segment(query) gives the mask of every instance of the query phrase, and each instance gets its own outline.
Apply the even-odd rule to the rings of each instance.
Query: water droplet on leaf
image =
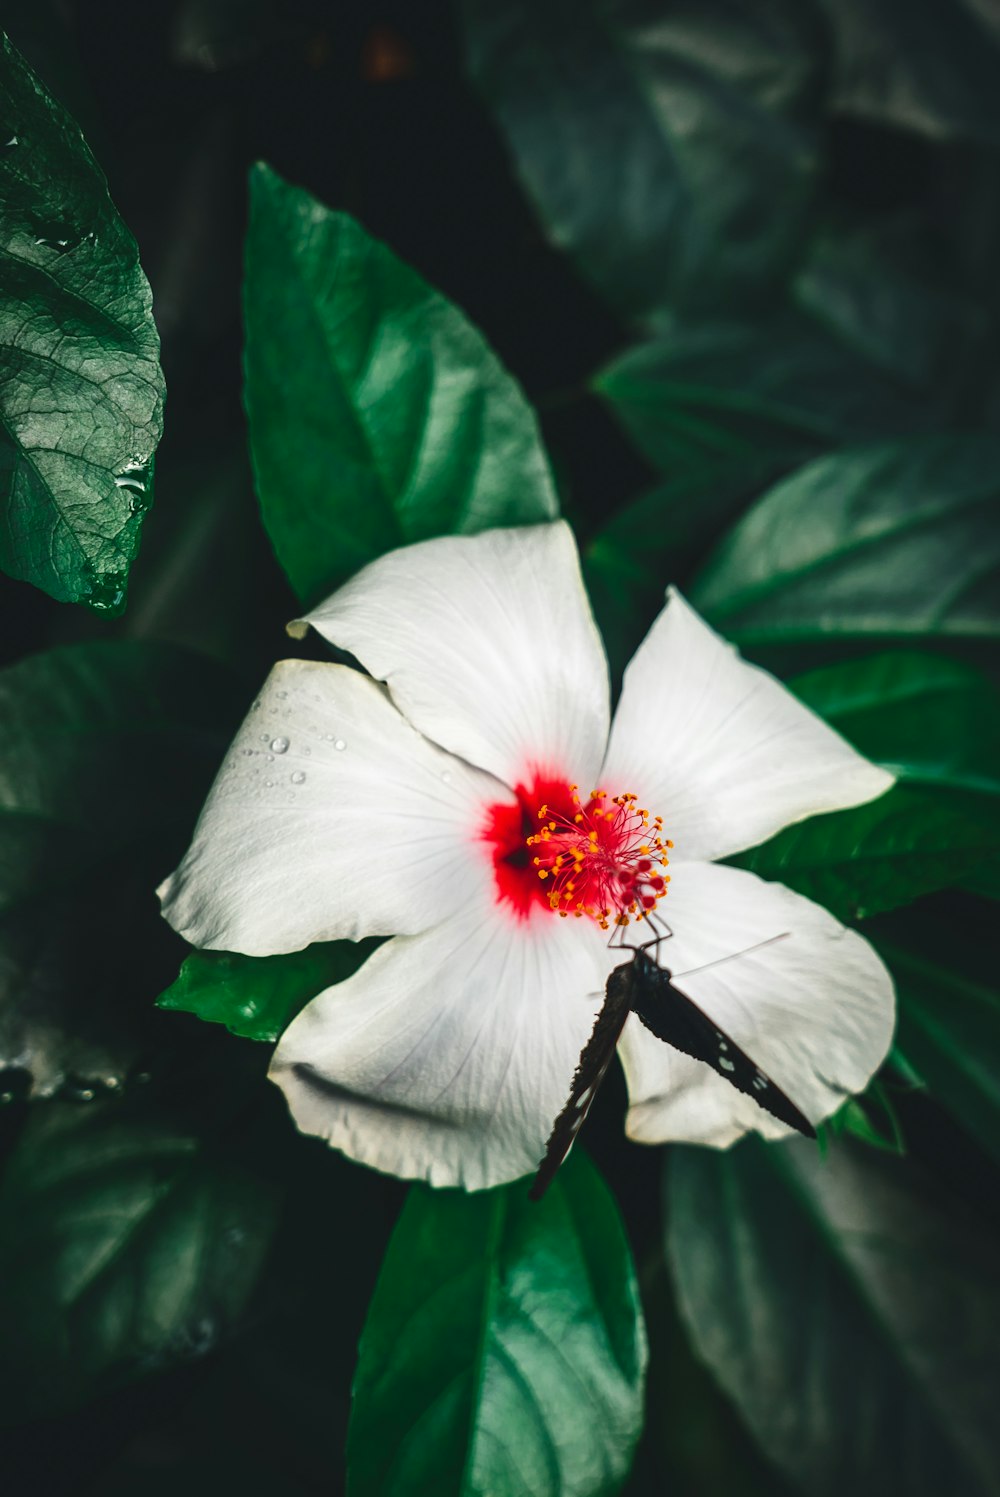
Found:
[[[276,754],[282,754],[286,752],[289,746],[289,740],[284,737],[276,737],[271,742],[271,749]]]

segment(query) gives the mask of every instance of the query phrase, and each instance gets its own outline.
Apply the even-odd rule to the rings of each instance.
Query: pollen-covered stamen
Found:
[[[573,817],[568,817],[543,804],[538,810],[539,830],[526,839],[538,877],[547,883],[550,907],[561,915],[590,916],[606,929],[610,920],[626,925],[631,918],[643,918],[666,893],[669,880],[667,851],[673,844],[663,836],[662,819],[637,805],[637,797],[629,792],[609,798],[605,790],[592,790],[585,803],[572,785]]]

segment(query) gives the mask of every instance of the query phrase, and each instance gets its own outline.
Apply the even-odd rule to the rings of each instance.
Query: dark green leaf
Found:
[[[547,520],[557,513],[557,501],[534,415],[519,388],[462,313],[345,214],[327,210],[306,192],[290,186],[264,165],[251,175],[251,217],[246,260],[246,397],[256,478],[264,520],[280,562],[303,601],[317,601],[364,564],[391,548],[436,535]]]
[[[353,1497],[433,1493],[453,1497],[577,1497],[618,1492],[627,1472],[641,1423],[645,1342],[635,1276],[625,1235],[611,1196],[593,1167],[577,1151],[540,1205],[528,1201],[526,1181],[478,1195],[414,1187],[390,1245],[362,1336],[349,1441],[349,1480]]]
[[[981,823],[942,804],[936,795],[897,785],[877,800],[856,808],[816,817],[789,827],[768,842],[731,860],[769,880],[780,882],[823,905],[844,921],[859,919],[909,903],[921,895],[957,882],[1000,843],[1000,824]]]
[[[34,656],[0,673],[0,713],[4,726],[0,758],[0,1072],[10,1066],[41,1095],[51,1094],[72,1075],[113,1080],[132,1057],[150,1011],[162,941],[170,937],[157,912],[153,890],[180,856],[200,805],[238,718],[242,694],[224,671],[201,657],[167,646],[121,642],[70,647]]]
[[[949,803],[972,814],[1000,818],[1000,696],[989,679],[974,668],[944,656],[897,650],[817,670],[795,679],[791,684],[797,696],[847,738],[862,754],[891,770],[901,780],[949,794]]]
[[[0,341],[5,369],[0,393],[0,564],[10,575],[33,583],[61,601],[83,602],[103,611],[120,612],[124,605],[128,567],[137,550],[142,517],[152,500],[152,457],[161,433],[164,392],[149,287],[139,265],[136,245],[111,202],[103,176],[72,118],[48,93],[5,37],[0,52],[0,80],[4,97],[0,168],[2,294],[0,298]]]
[[[685,1321],[696,1349],[738,1407],[763,1449],[813,1497],[879,1497],[904,1490],[911,1497],[935,1497],[944,1490],[977,1497],[1000,1490],[1000,1443],[995,1412],[1000,1293],[995,1245],[961,1203],[946,1197],[903,1161],[838,1143],[823,1161],[809,1144],[765,1146],[752,1139],[727,1152],[673,1149],[668,1168],[668,1252]]]
[[[962,887],[985,898],[1000,899],[1000,858],[992,858],[980,865],[969,875],[962,880]]]
[[[921,418],[915,390],[907,379],[876,369],[864,356],[837,341],[808,316],[792,310],[759,321],[672,323],[654,340],[630,350],[601,371],[593,382],[644,455],[676,484],[698,480],[709,494],[713,485],[739,480],[745,494],[774,476],[834,446],[912,429]],[[719,516],[714,507],[708,522]]]
[[[872,935],[895,979],[899,1004],[898,1048],[937,1098],[1000,1162],[1000,993],[996,953],[982,935],[953,919],[938,924],[915,914],[889,923],[886,935],[882,933],[884,922],[876,922]]]
[[[828,6],[835,31],[835,64],[832,105],[838,112],[919,132],[940,139],[970,137],[1000,145],[1000,18],[994,8],[969,0],[862,0],[836,0]]]
[[[821,32],[815,12],[786,0],[727,0],[708,15],[692,0],[666,9],[652,0],[462,0],[469,68],[508,140],[517,170],[552,242],[574,255],[588,278],[621,312],[639,317],[667,304],[712,306],[748,299],[774,287],[796,253],[818,175],[819,119],[822,97]]]
[[[257,1279],[275,1222],[276,1191],[254,1175],[237,1145],[214,1143],[162,1112],[117,1101],[89,1106],[54,1102],[32,1113],[9,1164],[0,1193],[0,1294],[5,1332],[4,1418],[56,1409],[125,1381],[205,1355],[231,1332]]]
[[[328,987],[351,976],[377,943],[371,940],[354,943],[345,941],[315,944],[300,952],[261,958],[220,951],[193,951],[186,959],[176,981],[157,999],[160,1008],[192,1012],[205,1021],[225,1024],[230,1032],[251,1039],[274,1043],[305,1003]]]
[[[719,545],[692,588],[693,602],[728,634],[749,644],[798,644],[859,637],[996,638],[1000,633],[1000,439],[986,436],[936,436],[845,451],[810,463],[767,493]]]

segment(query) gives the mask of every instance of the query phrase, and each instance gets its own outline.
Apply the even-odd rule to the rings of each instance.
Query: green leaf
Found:
[[[893,651],[812,671],[790,683],[797,696],[847,738],[862,754],[889,769],[902,781],[937,791],[942,802],[972,815],[990,818],[1000,827],[1000,695],[989,678],[970,666],[947,657],[910,651]]]
[[[261,164],[251,174],[251,214],[246,256],[246,398],[257,486],[265,524],[280,562],[304,603],[318,601],[361,566],[393,547],[434,536],[551,520],[559,508],[535,417],[520,389],[463,314],[344,213],[332,212]]]
[[[899,1007],[897,1046],[931,1091],[1000,1163],[1000,993],[994,944],[954,915],[946,922],[936,922],[915,914],[876,924],[870,934],[895,978]]]
[[[994,1400],[1000,1291],[995,1245],[961,1202],[950,1198],[901,1160],[836,1143],[824,1161],[809,1144],[765,1146],[752,1139],[727,1152],[672,1149],[666,1178],[669,1215],[667,1249],[683,1315],[696,1350],[737,1406],[763,1449],[813,1497],[877,1497],[904,1489],[910,1497],[936,1497],[942,1490],[983,1497],[1000,1489],[1000,1448]]]
[[[517,171],[551,241],[574,256],[588,278],[621,313],[639,317],[667,304],[711,307],[753,299],[776,286],[796,253],[818,181],[823,35],[816,14],[788,0],[731,0],[714,8],[710,23],[698,4],[625,3],[621,0],[462,0],[468,67],[507,139]]]
[[[222,951],[195,950],[187,957],[175,982],[156,1000],[161,1008],[191,1012],[206,1021],[224,1024],[231,1033],[258,1041],[275,1042],[304,1005],[326,988],[352,975],[378,943],[369,940],[356,943],[345,941],[316,944],[296,953],[260,958]]]
[[[624,1231],[610,1194],[591,1164],[576,1152],[540,1205],[528,1201],[526,1181],[476,1195],[414,1187],[388,1249],[362,1338],[348,1446],[349,1488],[353,1497],[434,1493],[446,1497],[580,1497],[619,1491],[641,1426],[645,1341],[635,1275]]]
[[[124,606],[128,568],[137,551],[142,517],[152,501],[152,458],[162,431],[164,390],[149,287],[139,265],[137,247],[110,200],[104,178],[72,118],[48,92],[5,37],[0,50],[0,82],[5,100],[0,159],[0,261],[4,269],[0,298],[0,347],[5,368],[0,393],[0,564],[12,577],[31,582],[61,601],[81,602],[117,614]]]
[[[994,857],[983,863],[961,881],[962,887],[985,898],[1000,899],[1000,858]]]
[[[255,1175],[237,1141],[219,1141],[154,1107],[115,1101],[85,1107],[56,1101],[32,1112],[9,1163],[0,1192],[0,1296],[5,1332],[3,1419],[65,1407],[127,1381],[204,1356],[232,1332],[257,1280],[276,1220],[276,1189]]]
[[[994,436],[929,436],[846,451],[810,463],[764,495],[716,549],[692,588],[692,600],[715,623],[741,642],[759,645],[816,643],[832,639],[886,637],[992,639],[1000,636],[1000,503],[1000,440]]]
[[[1000,145],[1000,22],[994,9],[971,0],[911,0],[903,6],[891,0],[838,0],[828,7],[835,32],[835,65],[831,104],[836,112],[925,134],[940,141],[970,138]]]
[[[718,481],[741,480],[745,494],[774,476],[836,446],[915,428],[922,414],[912,383],[873,366],[865,357],[839,342],[805,314],[793,310],[772,315],[765,320],[672,322],[653,340],[629,350],[597,374],[592,382],[644,456],[675,483],[701,480],[707,492]]]
[[[141,1043],[151,1015],[150,1000],[162,985],[162,947],[174,939],[159,917],[153,890],[178,859],[243,706],[243,695],[224,670],[199,656],[168,646],[121,642],[73,646],[33,656],[0,673],[0,717],[4,725],[0,754],[0,1072],[13,1067],[18,1085],[48,1096],[75,1076],[116,1084]]]
[[[1000,843],[1000,824],[983,824],[940,804],[936,795],[897,785],[876,800],[857,808],[811,818],[786,829],[763,845],[730,860],[768,880],[780,882],[823,905],[844,921],[858,920],[906,904],[924,894],[957,882]]]

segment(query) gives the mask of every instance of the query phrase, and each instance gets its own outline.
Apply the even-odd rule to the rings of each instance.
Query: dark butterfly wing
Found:
[[[567,1154],[586,1117],[592,1102],[609,1067],[630,1009],[634,977],[634,964],[629,962],[615,969],[608,977],[605,1002],[598,1013],[590,1039],[582,1051],[566,1105],[556,1120],[548,1140],[545,1153],[529,1193],[529,1198],[536,1201],[542,1198]]]
[[[640,1020],[655,1036],[688,1055],[707,1064],[736,1089],[749,1096],[762,1108],[806,1136],[816,1138],[815,1130],[803,1113],[755,1062],[687,996],[673,985],[671,973],[640,953],[635,963],[635,977],[632,985],[631,1006]]]

